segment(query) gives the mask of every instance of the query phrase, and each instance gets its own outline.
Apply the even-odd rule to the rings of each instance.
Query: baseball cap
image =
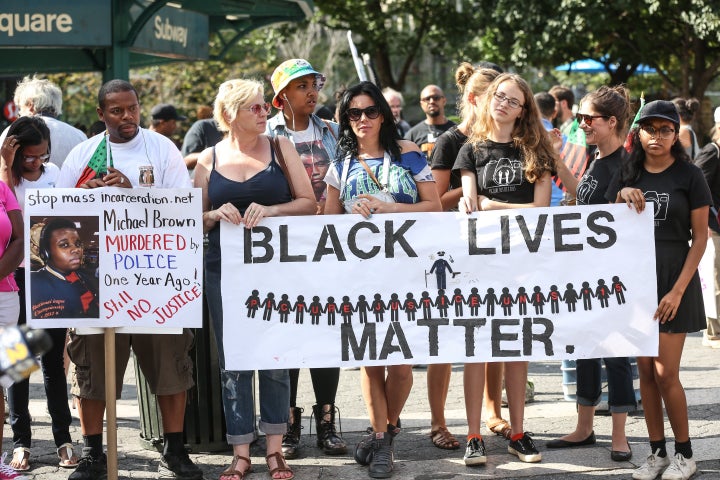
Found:
[[[173,105],[167,104],[160,104],[153,107],[151,111],[151,117],[156,120],[187,120],[186,116],[179,115],[176,109]]]
[[[275,94],[272,100],[272,104],[277,108],[281,108],[281,103],[278,99],[278,94],[293,80],[311,74],[315,74],[317,79],[318,90],[322,89],[325,83],[326,77],[314,69],[309,62],[303,59],[290,59],[280,64],[274,71],[271,77],[271,83]]]
[[[645,105],[640,114],[640,118],[638,119],[638,123],[642,123],[644,120],[652,118],[658,118],[668,120],[675,124],[680,124],[679,115],[675,106],[671,101],[657,100]]]

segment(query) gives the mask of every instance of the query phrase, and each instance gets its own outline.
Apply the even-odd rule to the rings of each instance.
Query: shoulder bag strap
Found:
[[[290,190],[291,196],[294,200],[296,198],[295,191],[293,184],[291,180],[280,145],[277,137],[271,137],[270,140],[271,144],[271,148],[275,154],[276,160],[282,171],[286,179]]]

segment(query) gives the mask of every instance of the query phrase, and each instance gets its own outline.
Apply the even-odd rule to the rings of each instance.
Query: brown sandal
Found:
[[[512,433],[511,426],[505,419],[501,419],[495,423],[491,425],[486,422],[486,428],[497,435],[503,437],[507,439],[511,439]]]
[[[294,478],[294,475],[292,471],[288,466],[286,461],[283,455],[279,452],[275,452],[270,454],[265,457],[271,479],[278,480],[290,480]],[[290,473],[290,476],[283,479],[277,479],[274,476],[277,472]],[[270,458],[275,458],[276,466],[275,468],[271,468],[270,463]]]
[[[430,437],[433,444],[435,446],[438,448],[448,450],[454,450],[459,448],[459,443],[457,439],[450,433],[446,427],[439,427],[439,428],[430,432]]]
[[[237,476],[239,480],[243,480],[246,475],[251,472],[252,468],[251,461],[249,458],[239,455],[235,455],[229,467],[224,471],[220,475],[220,477],[227,476]],[[237,470],[237,465],[239,461],[243,461],[247,463],[248,467],[243,471]]]

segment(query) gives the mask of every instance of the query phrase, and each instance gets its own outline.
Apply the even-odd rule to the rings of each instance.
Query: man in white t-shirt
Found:
[[[142,185],[166,188],[191,186],[189,176],[180,152],[168,138],[140,127],[140,107],[137,92],[131,84],[123,80],[111,80],[102,86],[98,95],[98,116],[106,125],[107,131],[83,142],[71,151],[61,169],[57,187],[90,189],[106,186],[130,188]],[[191,360],[188,353],[192,343],[192,332],[186,328],[182,335],[146,334],[116,334],[116,380],[121,383],[131,347],[153,393],[157,394],[158,404],[161,411],[165,445],[159,468],[160,477],[187,480],[202,480],[202,472],[190,459],[184,447],[183,437],[186,391],[193,385]],[[68,352],[76,367],[71,393],[80,399],[78,407],[84,444],[83,455],[75,472],[69,476],[69,480],[93,480],[107,474],[107,461],[102,447],[103,417],[105,408],[104,343],[103,335],[76,335],[71,332]]]
[[[62,112],[62,92],[58,86],[46,79],[41,79],[35,76],[29,77],[23,78],[17,85],[14,95],[14,101],[18,108],[20,116],[27,116],[38,115],[42,117],[50,131],[51,154],[50,161],[59,167],[61,167],[66,157],[73,147],[86,140],[86,135],[78,129],[58,119]],[[8,128],[0,136],[0,143],[5,139]]]

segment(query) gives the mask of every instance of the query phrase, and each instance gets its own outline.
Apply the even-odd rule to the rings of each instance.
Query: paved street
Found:
[[[575,403],[563,401],[560,362],[538,362],[530,365],[530,378],[535,382],[535,401],[527,405],[525,427],[533,433],[544,460],[537,464],[524,464],[508,453],[505,440],[491,434],[485,436],[489,457],[487,466],[469,469],[462,462],[462,450],[446,451],[435,448],[429,440],[429,417],[424,367],[414,369],[415,384],[402,418],[403,430],[396,443],[396,479],[532,478],[543,479],[629,478],[633,468],[642,463],[649,452],[644,421],[640,411],[630,416],[627,428],[634,454],[631,462],[617,463],[610,460],[610,418],[597,415],[595,431],[599,441],[595,446],[566,450],[547,450],[544,443],[570,431],[575,425]],[[701,347],[701,334],[694,334],[687,339],[681,375],[687,393],[692,441],[699,472],[694,478],[720,480],[720,350]],[[118,404],[119,478],[156,479],[159,454],[143,449],[139,437],[140,428],[134,370],[128,367],[122,399]],[[300,382],[299,404],[305,408],[302,458],[290,462],[298,480],[323,479],[368,479],[366,468],[357,465],[350,454],[335,458],[322,455],[314,446],[314,436],[306,435],[310,430],[309,414],[313,401],[309,375],[303,370]],[[34,418],[31,478],[38,480],[66,479],[70,471],[58,468],[40,376],[37,371],[31,378],[31,411]],[[341,410],[344,437],[351,446],[355,444],[368,423],[359,387],[359,370],[343,370],[337,404]],[[462,387],[462,367],[456,366],[453,371],[446,413],[450,430],[461,440],[466,431]],[[193,453],[192,457],[204,470],[206,479],[216,479],[229,462],[229,452],[215,453]],[[248,480],[269,479],[263,456],[263,450],[258,446],[253,452],[254,473],[248,476]],[[82,440],[78,422],[75,418],[71,432],[79,450]],[[5,451],[11,451],[11,429],[5,425]],[[666,422],[669,452],[673,452],[672,433]]]

